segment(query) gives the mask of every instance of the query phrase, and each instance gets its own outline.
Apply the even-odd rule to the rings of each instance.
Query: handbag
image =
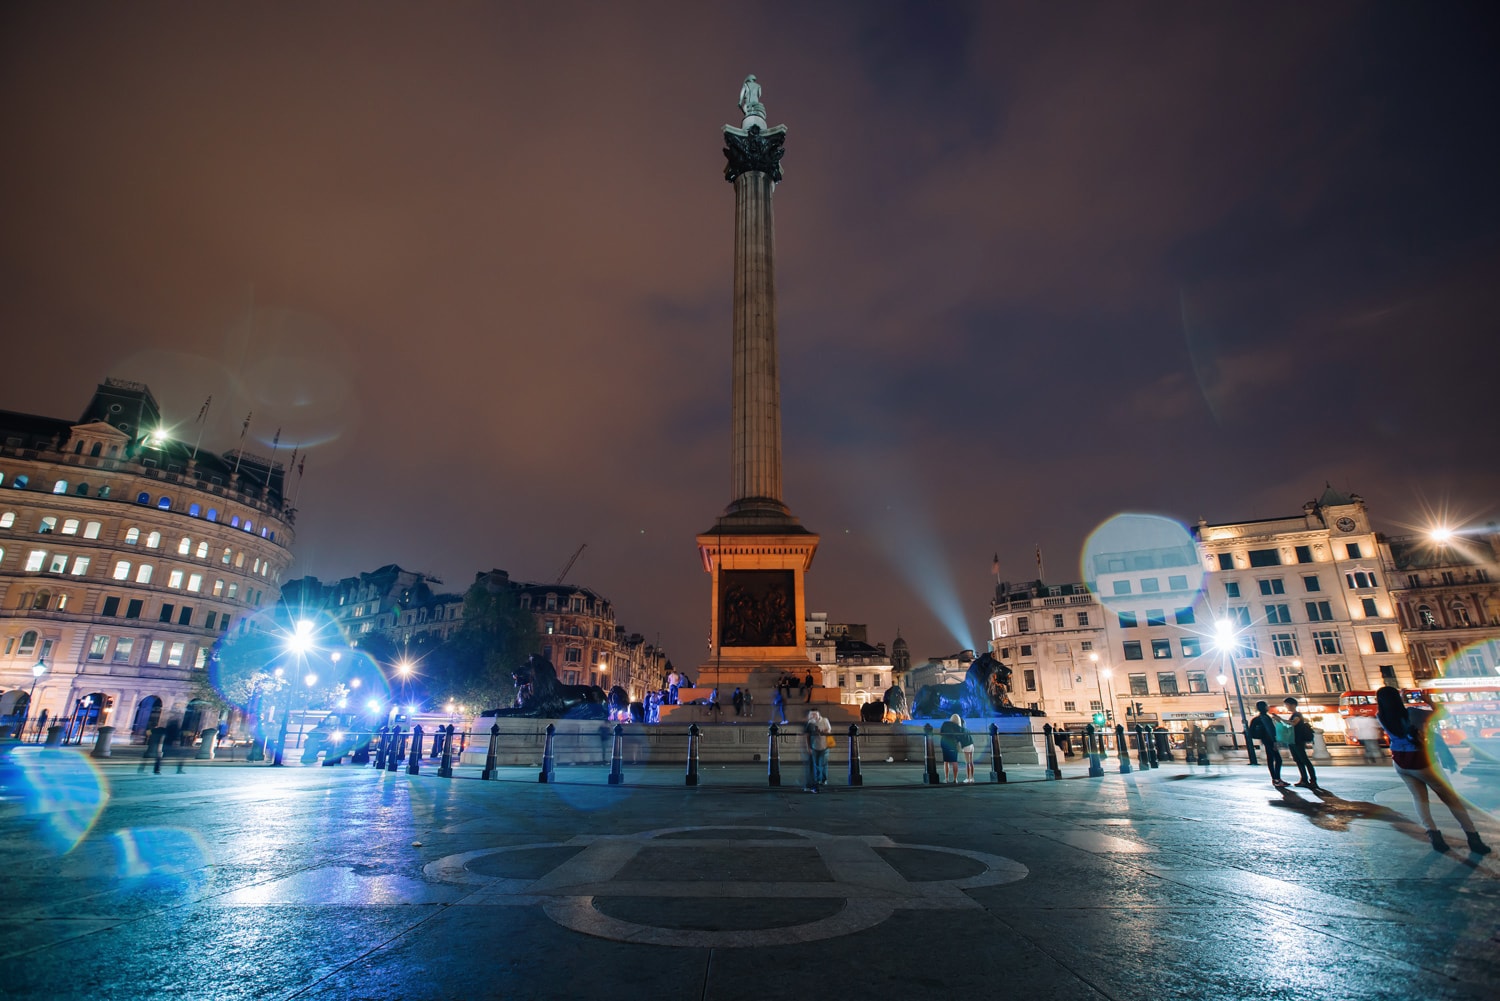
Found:
[[[1289,745],[1294,742],[1294,733],[1292,727],[1288,724],[1278,719],[1274,723],[1275,741],[1280,744]]]
[[[832,749],[836,747],[835,737],[830,734],[825,736],[825,748]]]

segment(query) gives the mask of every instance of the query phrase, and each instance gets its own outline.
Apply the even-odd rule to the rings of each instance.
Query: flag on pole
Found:
[[[210,395],[205,401],[200,410],[200,412],[195,421],[195,423],[200,423],[204,420],[212,402],[212,396]]]
[[[299,479],[303,474],[305,470],[305,454],[304,454],[298,466],[298,471]]]
[[[1040,580],[1044,578],[1043,562],[1042,552],[1038,543],[1035,551],[1038,574],[1038,579]]]
[[[278,427],[273,437],[272,448],[273,456],[279,445],[279,439],[281,428]]]
[[[243,440],[247,433],[253,416],[253,411],[247,413],[247,415],[242,424],[242,429],[241,440]]]
[[[992,567],[992,573],[996,578],[998,580],[1000,572],[1000,565],[998,557],[998,553],[996,553],[993,558]]]

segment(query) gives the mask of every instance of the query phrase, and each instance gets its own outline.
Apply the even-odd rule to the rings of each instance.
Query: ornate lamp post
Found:
[[[1233,677],[1239,709],[1241,714],[1242,726],[1247,744],[1248,763],[1252,766],[1258,764],[1255,749],[1248,733],[1248,717],[1239,678],[1234,666],[1233,649],[1237,640],[1237,635],[1232,622],[1226,618],[1217,621],[1215,644],[1224,656],[1228,666],[1228,673]],[[1226,712],[1228,710],[1226,692]]]
[[[39,660],[32,668],[33,683],[28,694],[28,699],[26,707],[26,714],[21,723],[21,733],[17,739],[23,739],[25,726],[32,713],[35,689],[39,680],[48,670],[43,659]]]

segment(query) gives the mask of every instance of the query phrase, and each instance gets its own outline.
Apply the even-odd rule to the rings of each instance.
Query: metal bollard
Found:
[[[929,723],[924,725],[924,775],[923,780],[924,784],[935,785],[941,784],[941,779],[938,773],[934,752],[933,735],[933,726]]]
[[[441,753],[446,734],[443,726],[440,725],[434,732],[430,753],[430,757],[434,759],[440,758]]]
[[[413,726],[411,748],[406,771],[408,775],[418,775],[420,771],[420,764],[421,750],[423,745],[424,733],[421,724]]]
[[[44,744],[45,747],[56,747],[62,745],[63,726],[59,725],[52,725],[47,728],[47,734]]]
[[[400,751],[405,745],[405,739],[401,728],[398,724],[390,733],[390,742],[386,760],[386,770],[393,773],[397,771],[401,758]]]
[[[542,766],[538,778],[539,783],[549,783],[555,780],[554,770],[555,766],[554,743],[556,728],[554,724],[549,723],[545,730],[545,740]]]
[[[1134,731],[1136,742],[1137,767],[1143,771],[1150,769],[1143,725],[1138,723],[1134,725]]]
[[[695,723],[689,726],[688,735],[688,752],[685,784],[689,786],[698,786],[699,751],[698,746],[700,727]]]
[[[620,785],[624,783],[623,766],[623,736],[624,732],[622,724],[616,723],[613,729],[613,741],[610,770],[607,784],[614,785]]]
[[[374,768],[381,770],[385,768],[387,749],[389,738],[389,728],[383,724],[378,730]]]
[[[1120,774],[1129,774],[1132,770],[1124,726],[1117,723],[1115,729],[1117,744],[1117,755]]]
[[[860,757],[858,745],[859,727],[852,723],[849,727],[849,745],[848,786],[862,786],[863,782],[862,778]]]
[[[1046,779],[1052,780],[1061,779],[1061,775],[1056,750],[1056,744],[1054,738],[1054,730],[1052,724],[1044,724],[1043,732],[1046,745]]]
[[[1169,762],[1175,761],[1175,756],[1171,744],[1170,732],[1165,727],[1155,727],[1154,732],[1159,760]]]
[[[992,760],[991,775],[992,781],[999,783],[1007,783],[1007,777],[1004,770],[999,738],[999,732],[997,724],[991,723],[989,727]]]
[[[443,739],[443,749],[438,770],[438,777],[453,778],[452,753],[453,735],[455,728],[452,723],[440,729]]]
[[[1147,724],[1145,728],[1145,733],[1147,744],[1147,751],[1149,764],[1152,769],[1159,768],[1159,763],[1156,745],[1155,734],[1156,728],[1152,725]]]
[[[358,745],[351,759],[351,764],[356,765],[365,765],[369,764],[371,759],[370,746],[374,738],[373,732],[369,739],[359,740],[360,735],[356,734],[356,741]]]
[[[768,785],[774,787],[779,787],[781,783],[779,745],[778,739],[779,731],[778,724],[773,721],[768,725]]]
[[[1089,723],[1085,729],[1085,740],[1089,761],[1089,768],[1088,773],[1090,777],[1102,777],[1104,773],[1101,761],[1100,747],[1103,738],[1097,734],[1093,724]]]
[[[481,773],[481,780],[489,781],[494,778],[497,767],[499,734],[500,730],[498,723],[493,723],[490,732],[490,738],[484,768]]]

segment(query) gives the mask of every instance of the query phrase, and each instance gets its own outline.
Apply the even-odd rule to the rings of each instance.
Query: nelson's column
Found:
[[[741,127],[724,126],[725,177],[735,188],[731,481],[731,501],[711,529],[697,536],[698,550],[713,583],[709,655],[696,680],[699,689],[718,687],[721,703],[734,687],[749,688],[760,706],[768,707],[778,677],[790,673],[800,680],[810,672],[821,690],[822,678],[806,655],[804,577],[813,559],[820,537],[804,528],[782,500],[781,432],[777,359],[773,193],[782,176],[780,161],[784,152],[785,125],[768,128],[759,85],[751,74],[740,91]],[[824,709],[840,697],[835,689],[815,691],[813,698]]]

